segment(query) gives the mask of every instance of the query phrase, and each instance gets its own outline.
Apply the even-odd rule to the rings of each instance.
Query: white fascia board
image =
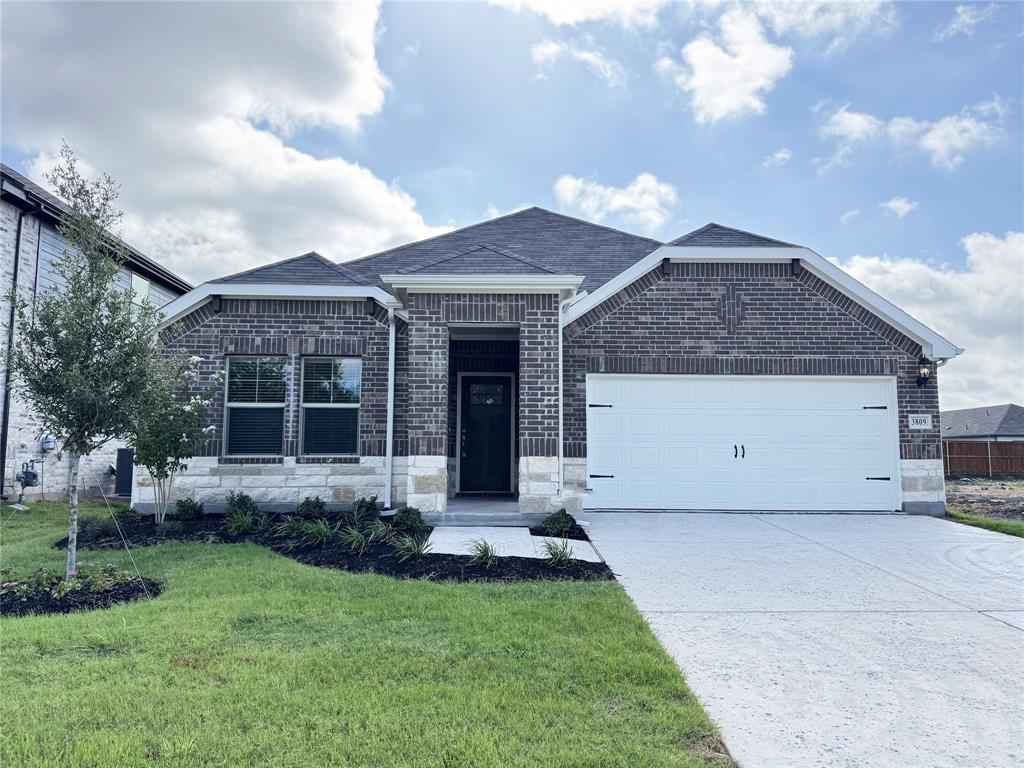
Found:
[[[231,298],[280,299],[373,299],[386,308],[396,308],[401,306],[399,300],[377,286],[341,286],[233,282],[229,283],[205,283],[180,296],[162,308],[165,317],[160,327],[167,327],[206,303],[215,295]]]
[[[964,351],[865,286],[840,268],[810,249],[789,247],[726,248],[716,247],[662,246],[637,263],[571,306],[562,321],[563,327],[575,321],[656,267],[664,260],[676,262],[725,263],[782,263],[800,259],[802,266],[921,344],[925,355],[934,358],[946,359],[958,356]]]
[[[381,280],[397,289],[418,293],[530,293],[575,292],[585,277],[574,275],[495,275],[485,274],[439,275],[391,274],[380,276]]]

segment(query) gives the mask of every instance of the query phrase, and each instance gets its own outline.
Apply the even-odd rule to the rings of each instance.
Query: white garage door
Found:
[[[894,380],[889,377],[646,376],[589,374],[587,378],[587,419],[589,488],[585,506],[590,509],[667,509],[821,511],[892,511],[899,508],[898,437]]]

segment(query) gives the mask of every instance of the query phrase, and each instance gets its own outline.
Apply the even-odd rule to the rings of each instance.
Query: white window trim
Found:
[[[289,388],[287,380],[287,370],[285,381],[285,399],[279,403],[230,403],[230,366],[233,359],[259,359],[276,358],[283,359],[287,368],[289,358],[285,355],[254,355],[238,354],[226,356],[226,367],[224,383],[224,397],[223,438],[221,456],[225,458],[259,459],[266,458],[283,458]],[[252,454],[248,453],[234,454],[228,451],[230,437],[229,433],[230,411],[232,407],[249,408],[280,408],[282,412],[282,428],[280,452],[272,454]]]
[[[362,380],[362,369],[363,361],[362,357],[353,355],[311,355],[302,357],[301,362],[297,397],[299,409],[299,440],[297,453],[300,458],[359,457],[359,442],[361,430]],[[305,364],[308,359],[320,359],[335,360],[348,359],[360,361],[360,401],[356,403],[314,403],[306,404],[303,397]],[[352,453],[331,452],[327,453],[306,453],[304,449],[305,414],[306,408],[326,408],[357,409],[356,430],[356,450]]]

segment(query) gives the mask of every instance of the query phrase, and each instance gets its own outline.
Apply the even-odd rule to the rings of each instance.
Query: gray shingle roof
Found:
[[[497,273],[507,269],[515,273],[544,272],[585,276],[582,288],[591,291],[617,275],[662,245],[659,241],[631,234],[534,207],[432,238],[392,249],[343,264],[369,283],[380,284],[379,275],[420,271],[428,274],[436,270],[464,268],[469,271]]]
[[[790,243],[758,235],[741,230],[724,226],[712,222],[700,228],[671,241],[668,245],[675,246],[700,247],[801,247]]]
[[[991,436],[1024,436],[1024,407],[1012,403],[993,406],[946,411],[940,413],[942,437],[946,439]]]
[[[356,285],[363,284],[363,279],[346,268],[336,264],[315,252],[310,252],[305,254],[278,262],[237,273],[210,281],[216,283],[236,282],[245,283],[271,283],[337,285]]]

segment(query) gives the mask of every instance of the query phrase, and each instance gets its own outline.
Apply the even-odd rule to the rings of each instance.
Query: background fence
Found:
[[[944,443],[945,472],[947,476],[989,476],[1024,475],[1024,442],[959,442],[949,441]]]

